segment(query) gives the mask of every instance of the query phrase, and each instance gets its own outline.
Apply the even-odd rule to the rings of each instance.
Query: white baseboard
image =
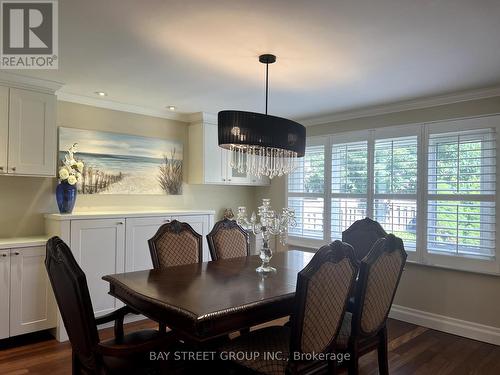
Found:
[[[436,330],[441,331],[476,340],[497,345],[500,345],[500,328],[495,327],[458,319],[442,315],[427,312],[398,305],[393,305],[389,315],[390,318],[407,322]]]

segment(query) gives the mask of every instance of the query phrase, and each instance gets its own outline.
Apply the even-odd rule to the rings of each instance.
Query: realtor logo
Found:
[[[9,0],[1,0],[1,18],[2,22],[1,35],[0,69],[58,69],[58,25],[57,0],[7,1]]]

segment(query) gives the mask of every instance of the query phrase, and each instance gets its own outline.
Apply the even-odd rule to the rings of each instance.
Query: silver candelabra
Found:
[[[238,207],[237,223],[243,227],[250,230],[256,235],[262,234],[262,247],[260,251],[260,257],[263,263],[255,270],[260,273],[266,273],[276,271],[269,263],[272,257],[272,251],[269,246],[269,241],[272,235],[278,235],[281,243],[285,245],[289,227],[295,227],[297,224],[295,218],[295,213],[293,209],[287,208],[283,208],[281,214],[277,214],[270,206],[270,199],[263,199],[263,204],[258,209],[257,216],[254,211],[249,220],[247,217],[246,207]]]

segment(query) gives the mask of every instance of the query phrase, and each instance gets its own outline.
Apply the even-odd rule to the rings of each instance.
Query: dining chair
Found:
[[[391,233],[385,238],[379,239],[365,258],[361,261],[352,312],[346,312],[337,342],[337,350],[351,352],[351,359],[348,366],[349,375],[358,374],[358,361],[359,357],[377,348],[378,354],[379,374],[388,374],[388,357],[386,321],[406,262],[407,254],[404,249],[403,241]]]
[[[378,222],[367,217],[356,221],[348,228],[342,232],[342,241],[350,244],[353,248],[357,260],[360,261],[367,255],[372,247],[378,239],[386,237],[387,233]]]
[[[154,269],[162,269],[173,266],[196,263],[202,262],[202,236],[195,231],[189,224],[175,220],[164,224],[159,228],[157,232],[148,242]]]
[[[94,316],[92,304],[85,274],[77,263],[69,247],[59,237],[53,237],[46,243],[46,255],[45,264],[54,293],[72,348],[72,374],[146,374],[154,363],[147,361],[147,355],[150,350],[158,350],[165,347],[172,339],[172,335],[153,330],[146,330],[138,331],[125,335],[123,329],[123,319],[126,314],[133,312],[129,307],[123,307],[106,315],[96,318]],[[101,343],[96,326],[115,321],[114,331],[115,338]]]
[[[211,232],[206,236],[212,260],[249,256],[250,254],[249,234],[234,220],[224,219],[215,224]]]
[[[295,308],[291,316],[291,325],[273,326],[256,330],[236,338],[221,347],[221,352],[238,354],[234,360],[237,366],[254,372],[266,374],[298,374],[307,372],[318,363],[297,358],[312,353],[330,353],[333,349],[346,309],[347,301],[357,273],[357,267],[351,246],[337,240],[331,244],[321,247],[305,268],[298,273],[295,300]],[[285,362],[282,358],[266,358],[264,353],[281,353],[289,357]],[[336,363],[332,360],[327,363],[331,372],[335,372]],[[248,356],[249,353],[259,353],[258,358]]]

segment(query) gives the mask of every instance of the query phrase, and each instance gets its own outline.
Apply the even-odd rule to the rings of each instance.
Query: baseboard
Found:
[[[500,345],[500,328],[495,327],[458,319],[442,315],[427,312],[398,305],[393,305],[389,315],[391,318],[407,322],[440,331],[496,345]]]

